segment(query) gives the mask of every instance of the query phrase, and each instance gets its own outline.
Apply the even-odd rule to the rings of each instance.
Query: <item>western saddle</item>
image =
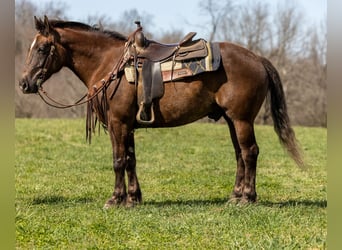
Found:
[[[154,62],[163,61],[169,58],[183,52],[179,50],[183,47],[185,47],[191,42],[193,37],[198,33],[194,32],[189,32],[179,43],[175,44],[165,44],[161,43],[151,40],[146,39],[142,31],[142,27],[139,20],[134,23],[137,24],[137,29],[134,33],[134,44],[138,57],[145,58]],[[184,52],[187,49],[183,49]]]
[[[166,61],[171,60],[173,65],[175,61],[187,60],[191,58],[203,58],[208,54],[204,39],[192,40],[197,33],[193,32],[188,33],[181,41],[175,44],[163,44],[146,38],[142,31],[142,27],[140,21],[136,21],[137,29],[129,36],[125,46],[124,59],[123,63],[133,63],[135,78],[135,85],[138,86],[138,64],[142,66],[141,70],[142,88],[142,98],[138,94],[139,109],[136,116],[137,122],[145,126],[153,123],[155,118],[153,108],[153,100],[161,97],[164,93],[163,79],[161,69],[161,63]]]

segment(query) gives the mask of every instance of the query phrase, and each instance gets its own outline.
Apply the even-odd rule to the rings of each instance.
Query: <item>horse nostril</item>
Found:
[[[29,87],[29,84],[27,82],[23,80],[24,81],[20,81],[19,85],[22,90],[24,91],[28,91]]]
[[[28,89],[29,88],[27,83],[25,83],[23,84],[23,88],[26,92]]]

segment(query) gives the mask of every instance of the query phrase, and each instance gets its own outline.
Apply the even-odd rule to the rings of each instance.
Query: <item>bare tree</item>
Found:
[[[112,28],[122,33],[127,35],[134,31],[136,28],[135,21],[140,21],[144,29],[145,36],[146,35],[150,37],[153,35],[149,32],[149,27],[153,25],[153,18],[150,14],[143,12],[145,13],[139,13],[136,9],[132,9],[130,10],[124,11],[120,16],[119,21],[113,24],[110,28]]]
[[[221,21],[225,19],[229,18],[229,14],[233,11],[234,1],[232,0],[228,0],[224,1],[224,3],[218,1],[210,0],[206,0],[199,3],[199,7],[202,13],[201,14],[209,17],[210,28],[210,32],[209,41],[213,41],[214,40],[219,26]]]
[[[220,25],[220,30],[219,34],[221,34],[220,38],[224,40],[232,41],[236,43],[240,44],[249,49],[259,54],[264,54],[267,49],[267,44],[269,44],[270,36],[272,35],[270,31],[270,17],[269,8],[267,4],[263,4],[259,2],[251,2],[247,5],[236,6],[234,13],[231,13],[231,17],[223,20]]]
[[[41,13],[48,16],[52,19],[65,19],[68,17],[65,15],[65,11],[68,7],[68,6],[65,2],[61,1],[45,1],[43,5],[39,7],[40,13]]]
[[[279,8],[274,18],[274,29],[271,42],[271,52],[270,57],[277,57],[277,65],[283,65],[287,56],[291,54],[298,43],[301,43],[300,39],[302,38],[300,35],[299,31],[302,30],[301,23],[302,25],[302,16],[300,12],[296,8],[292,6],[287,6]]]
[[[182,31],[175,29],[174,30],[168,31],[163,32],[159,37],[158,39],[160,42],[167,43],[176,43],[180,41],[184,36],[184,35],[183,31]]]

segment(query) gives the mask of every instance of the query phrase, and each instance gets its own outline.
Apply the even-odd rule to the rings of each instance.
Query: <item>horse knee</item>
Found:
[[[125,170],[125,168],[126,160],[123,158],[118,158],[114,160],[113,166],[114,172],[120,172]]]

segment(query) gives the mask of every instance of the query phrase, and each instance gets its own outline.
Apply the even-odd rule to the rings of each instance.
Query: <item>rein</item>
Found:
[[[49,96],[46,91],[41,88],[40,87],[38,94],[45,103],[50,106],[55,108],[62,109],[70,108],[76,106],[84,104],[88,102],[88,100],[81,102],[87,95],[86,93],[81,99],[80,99],[73,104],[63,104],[56,101]],[[48,99],[49,101],[46,100]],[[49,102],[50,101],[52,102]]]
[[[84,100],[89,94],[87,93],[80,98],[79,100],[72,104],[64,104],[59,102],[55,100],[51,97],[49,95],[41,86],[39,89],[38,94],[43,101],[48,105],[52,107],[60,109],[64,109],[82,105],[87,103],[91,101],[93,99],[106,87],[107,87],[106,84],[104,84],[90,97],[89,97],[85,100]]]

